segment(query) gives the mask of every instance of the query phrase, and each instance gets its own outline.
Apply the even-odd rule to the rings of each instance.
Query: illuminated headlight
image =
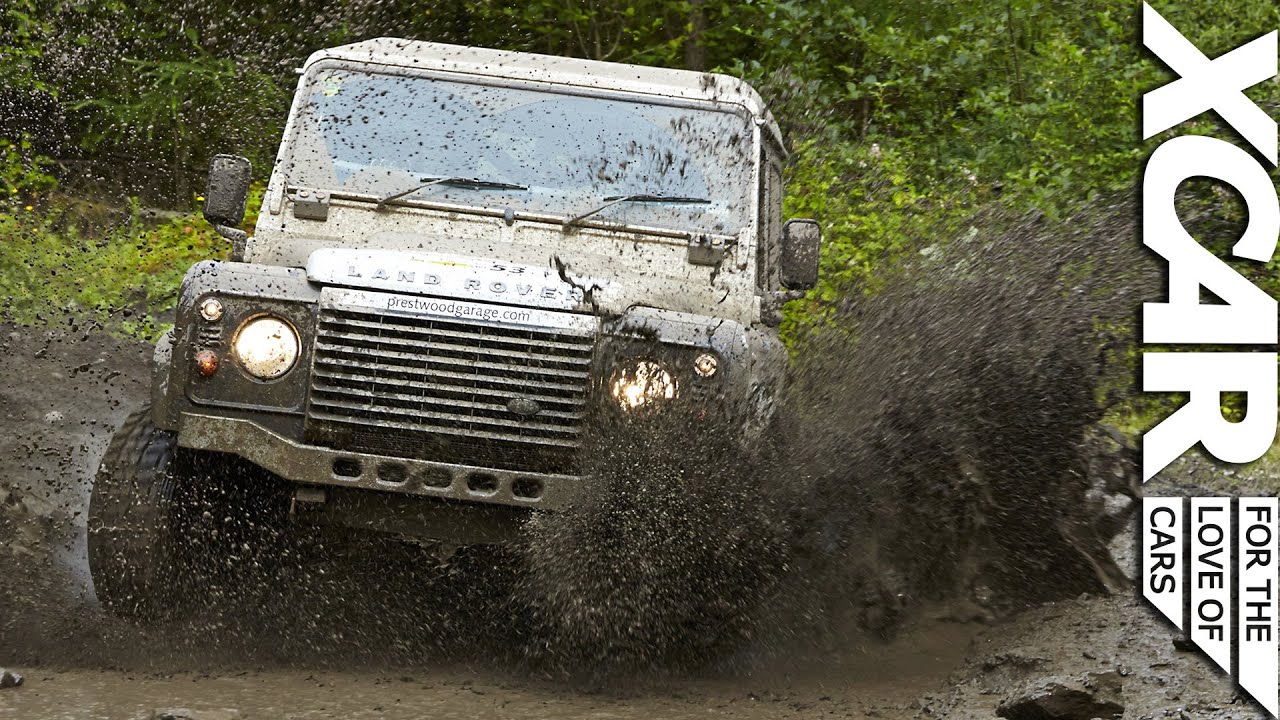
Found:
[[[299,337],[291,326],[282,320],[269,316],[261,316],[248,321],[241,326],[234,340],[233,347],[238,364],[252,376],[265,380],[281,377],[293,367],[299,355]]]
[[[611,383],[611,393],[616,402],[624,409],[631,410],[653,403],[673,399],[676,393],[676,381],[670,372],[660,363],[649,360],[640,360],[628,364],[615,371]]]

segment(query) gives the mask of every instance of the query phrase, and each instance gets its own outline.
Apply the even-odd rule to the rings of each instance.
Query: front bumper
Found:
[[[185,412],[181,418],[178,445],[189,449],[220,452],[236,455],[284,479],[302,484],[371,490],[531,509],[557,509],[569,504],[591,482],[589,478],[554,474],[531,473],[344,451],[296,442],[249,420]]]

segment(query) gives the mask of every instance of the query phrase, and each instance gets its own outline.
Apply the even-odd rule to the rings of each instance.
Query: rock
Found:
[[[24,681],[23,676],[8,670],[0,669],[0,689],[14,688],[22,685]]]
[[[981,662],[980,667],[983,672],[990,672],[1000,668],[1012,668],[1020,671],[1033,670],[1047,663],[1048,659],[1043,657],[1026,655],[1016,652],[1009,652],[996,655],[986,658]]]
[[[1088,673],[1078,678],[1055,677],[1042,680],[1000,703],[997,709],[997,715],[1008,720],[1084,720],[1120,718],[1124,712],[1122,697],[1122,677],[1115,671],[1104,673]]]
[[[62,422],[65,416],[60,412],[55,410],[48,413],[44,416],[44,422],[47,424],[57,424]]]

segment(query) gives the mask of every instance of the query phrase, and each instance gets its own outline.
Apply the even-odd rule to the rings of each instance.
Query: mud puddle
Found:
[[[894,642],[849,650],[825,660],[763,670],[739,677],[642,684],[626,688],[585,688],[518,675],[491,665],[454,665],[423,672],[421,668],[360,669],[349,671],[290,669],[252,669],[194,673],[127,672],[91,669],[61,669],[39,666],[28,669],[24,687],[0,696],[0,717],[101,719],[149,718],[158,710],[185,708],[194,720],[269,718],[307,719],[314,718],[668,718],[719,717],[778,718],[827,716],[901,718],[918,717],[919,707],[909,699],[943,688],[948,674],[961,664],[977,626],[948,623],[925,623],[906,632]]]

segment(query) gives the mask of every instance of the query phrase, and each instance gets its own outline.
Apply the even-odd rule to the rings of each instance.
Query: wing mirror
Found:
[[[818,278],[821,237],[821,228],[817,221],[810,219],[792,219],[783,224],[780,263],[780,279],[782,286],[789,290],[806,291],[816,286]]]
[[[203,213],[205,219],[216,227],[235,228],[244,220],[250,186],[251,172],[250,162],[245,158],[231,155],[221,154],[212,157],[207,183]]]

